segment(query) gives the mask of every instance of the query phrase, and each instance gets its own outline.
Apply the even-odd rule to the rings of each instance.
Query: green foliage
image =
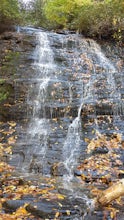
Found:
[[[4,84],[6,82],[2,79],[0,79],[0,102],[1,102],[7,99],[9,95],[9,90],[8,92]]]
[[[36,25],[40,26],[44,26],[45,19],[43,18],[45,18],[44,11],[43,12],[44,6],[46,1],[42,0],[37,0],[33,2],[32,3],[32,7],[31,5],[32,10],[30,10],[30,19],[34,18],[33,19],[33,23]]]
[[[21,19],[22,24],[26,25],[29,24],[27,25],[42,26],[43,28],[45,21],[46,21],[45,16],[43,11],[46,0],[30,0],[28,4],[25,5],[21,0],[18,1],[20,1],[20,5]]]
[[[16,51],[6,50],[5,53],[4,57],[2,61],[1,72],[1,76],[3,77],[7,76],[6,77],[9,75],[14,78],[17,72],[17,65],[19,61],[20,55],[20,53]],[[1,80],[0,82],[1,84]]]
[[[63,28],[78,31],[86,36],[92,37],[107,38],[113,37],[115,39],[119,40],[119,41],[124,39],[124,1],[122,0],[62,0],[31,0],[27,8],[20,0],[1,0],[0,7],[0,29],[2,28],[2,24],[5,23],[9,26],[9,24],[17,23],[20,18],[20,13],[21,13],[22,20],[23,24],[32,24],[36,26],[40,26],[52,29]],[[20,7],[20,12],[19,11]]]
[[[14,93],[14,89],[12,85],[9,83],[8,83],[6,79],[4,79],[0,78],[0,103],[3,102],[5,102],[11,99]],[[1,109],[2,111],[2,108]]]
[[[18,5],[18,1],[16,0],[1,0],[0,7],[1,16],[12,19],[14,19],[18,17],[18,8],[19,10]]]
[[[65,28],[69,29],[78,30],[79,32],[91,37],[113,37],[119,39],[123,38],[124,26],[124,2],[123,0],[117,1],[119,0],[105,0],[101,1],[91,0],[48,0],[45,2],[44,9],[41,10],[44,11],[44,15],[48,22],[46,23],[53,28]]]
[[[76,19],[76,23],[78,28],[80,32],[83,32],[87,34],[85,35],[92,36],[97,36],[102,37],[114,36],[114,34],[118,32],[119,28],[122,32],[123,31],[124,25],[123,26],[124,18],[124,10],[123,1],[111,0],[97,1],[97,2],[88,0],[87,3],[83,3],[82,6],[79,11],[78,16]]]
[[[71,23],[76,16],[78,7],[79,7],[79,1],[73,0],[54,0],[52,1],[47,1],[44,8],[44,13],[46,17],[46,18],[50,23],[53,27],[61,27],[66,28],[71,25]]]
[[[10,25],[15,24],[19,21],[20,16],[19,11],[19,5],[18,0],[0,0],[0,30],[2,33],[2,28],[4,32],[4,27],[9,28]]]

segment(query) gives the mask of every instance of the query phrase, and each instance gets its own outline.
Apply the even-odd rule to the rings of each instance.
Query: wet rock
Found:
[[[73,34],[77,33],[75,31],[63,30],[60,29],[56,30],[56,33],[66,35]]]
[[[123,179],[124,177],[124,173],[123,172],[118,174],[119,178],[119,179]]]
[[[72,194],[72,189],[70,188],[71,189],[66,189],[62,187],[59,187],[58,190],[59,193],[66,196],[67,198],[67,196],[71,196]]]
[[[42,173],[43,171],[42,165],[41,162],[37,161],[37,157],[33,156],[33,157],[30,164],[29,168],[29,172],[32,173],[32,172],[35,173]]]
[[[100,103],[94,103],[96,102],[92,103],[87,103],[83,106],[82,110],[82,114],[85,112],[86,115],[86,111],[88,115],[90,115],[94,113],[97,115],[112,115],[114,114],[114,110],[116,107],[116,103],[111,103],[107,101],[105,102],[107,103],[105,103],[101,101]]]
[[[13,32],[4,32],[6,33],[2,34],[1,39],[4,40],[11,40],[12,39],[14,35]]]
[[[124,152],[122,152],[120,156],[120,158],[124,166]]]
[[[24,36],[23,33],[11,32],[6,32],[2,34],[1,33],[0,40],[0,67],[1,71],[0,88],[0,103],[1,101],[1,95],[4,100],[2,100],[2,104],[0,107],[0,120],[2,121],[17,120],[24,119],[26,114],[27,114],[27,104],[25,104],[25,98],[27,94],[27,86],[23,83],[25,82],[18,83],[16,79],[21,77],[23,80],[23,73],[25,78],[26,74],[27,76],[26,72],[30,72],[29,64],[33,62],[32,61],[33,58],[30,59],[30,55],[32,50],[35,45],[34,41],[32,36]],[[26,70],[26,66],[28,66],[28,67]],[[5,81],[4,83],[2,82]],[[28,61],[28,65],[27,64]]]
[[[54,163],[52,167],[51,168],[51,174],[54,176],[64,176],[62,175],[67,174],[67,170],[64,164],[65,163],[59,162],[58,163]]]
[[[22,206],[26,203],[30,201],[30,200],[31,199],[32,200],[32,198],[31,198],[29,199],[19,200],[9,200],[3,203],[3,206],[6,212],[12,212],[17,211],[15,210]]]
[[[2,34],[0,38],[0,39],[4,41],[8,41],[9,43],[13,41],[18,44],[22,42],[22,39],[23,35],[19,33],[15,32],[6,32]]]
[[[75,176],[81,176],[84,172],[81,170],[75,170],[74,173]]]
[[[41,118],[43,118],[44,116],[44,111],[45,113],[45,117],[47,118],[57,118],[64,117],[68,117],[70,116],[75,117],[77,116],[78,108],[77,106],[73,107],[69,107],[71,108],[67,111],[66,106],[67,108],[66,104],[64,107],[60,105],[61,106],[57,107],[46,106],[43,108],[41,108],[40,117]]]
[[[63,220],[70,219],[72,220],[77,217],[79,218],[80,216],[84,214],[85,210],[83,209],[87,208],[84,206],[84,201],[83,201],[81,206],[81,202],[79,199],[79,203],[80,207],[79,205],[78,207],[77,200],[72,201],[68,200],[60,201],[52,202],[54,201],[48,201],[44,199],[43,199],[38,202],[34,203],[31,203],[26,207],[27,211],[34,215],[36,217],[40,217],[44,219],[48,218],[49,219],[54,219],[57,212],[59,216],[58,217]]]
[[[25,155],[24,155],[23,151],[19,151],[18,149],[18,152],[14,152],[14,150],[12,155],[8,155],[7,160],[8,163],[12,166],[16,166],[17,164],[18,167],[22,166],[23,163],[25,159]]]
[[[26,207],[27,211],[34,215],[34,216],[38,216],[44,219],[47,218],[49,218],[54,219],[55,215],[55,214],[59,208],[58,204],[55,202],[48,201],[44,200],[40,200],[40,202],[36,203],[32,203],[30,204]]]
[[[35,42],[29,38],[28,38],[24,40],[23,41],[23,45],[25,45],[27,47],[31,46],[32,48],[36,47],[36,42]]]
[[[105,146],[101,146],[103,147],[98,147],[91,153],[94,154],[107,154],[109,151],[107,147]]]
[[[104,171],[100,174],[97,169],[92,170],[92,169],[90,170],[89,168],[89,171],[84,168],[85,169],[79,169],[75,170],[74,174],[76,175],[74,176],[78,176],[81,177],[82,180],[87,183],[95,182],[100,181],[107,184],[111,182],[112,181],[110,176],[108,175],[109,173],[109,171]]]

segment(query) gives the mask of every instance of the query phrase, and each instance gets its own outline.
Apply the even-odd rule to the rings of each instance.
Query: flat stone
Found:
[[[93,152],[93,154],[107,154],[109,151],[107,147],[105,146],[101,146],[103,147],[97,147]]]
[[[31,199],[17,200],[8,200],[2,204],[4,205],[3,206],[6,212],[12,212],[17,211],[15,210],[22,206],[26,203],[29,203],[29,201],[35,198],[29,198]]]
[[[59,214],[60,219],[65,220],[69,219],[73,220],[75,217],[79,217],[78,218],[84,214],[85,210],[84,202],[82,199],[82,206],[80,203],[81,201],[79,199],[75,200],[74,198],[74,201],[66,200],[59,201],[59,200],[55,202],[51,201],[48,201],[44,199],[36,203],[31,203],[26,207],[27,211],[34,215],[36,218],[36,216],[40,217],[44,219],[46,218],[50,219],[54,219],[56,214],[56,213],[60,213]],[[81,205],[81,206],[78,206],[78,204]],[[77,202],[78,200],[78,203]]]

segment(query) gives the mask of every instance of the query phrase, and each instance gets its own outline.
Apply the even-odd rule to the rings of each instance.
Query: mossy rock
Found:
[[[14,91],[13,86],[5,81],[4,79],[0,79],[0,103],[1,103],[8,100],[11,96]]]
[[[6,118],[8,119],[10,106],[14,104],[14,89],[13,85],[5,80],[1,80],[0,78],[0,120],[2,120]]]

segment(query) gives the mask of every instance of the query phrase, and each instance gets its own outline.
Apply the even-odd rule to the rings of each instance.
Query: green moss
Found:
[[[7,80],[1,79],[0,80],[0,102],[6,101],[11,95],[13,91],[12,86],[5,81]]]
[[[0,102],[4,101],[8,98],[9,94],[9,93],[5,91],[1,91],[1,88],[0,91]]]
[[[1,85],[1,84],[5,83],[5,80],[4,79],[0,79],[0,87]]]
[[[7,91],[7,89],[3,83],[1,86],[0,84],[0,102],[5,101],[9,96],[9,91]]]
[[[19,52],[7,51],[7,53],[6,53],[4,58],[2,62],[1,73],[3,77],[14,76],[17,72],[17,66],[19,65],[17,65],[19,61],[20,55],[20,53]]]
[[[5,62],[9,62],[13,63],[17,62],[18,58],[19,58],[19,54],[21,53],[18,52],[8,51],[7,56],[6,54],[4,60],[5,58]]]

